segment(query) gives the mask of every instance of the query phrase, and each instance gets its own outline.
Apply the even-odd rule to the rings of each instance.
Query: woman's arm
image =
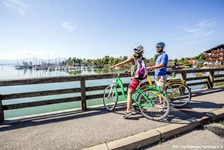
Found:
[[[122,66],[128,63],[133,62],[133,58],[134,59],[132,55],[131,57],[130,57],[126,60],[119,63],[115,65],[110,67],[110,69],[112,69],[116,67]]]

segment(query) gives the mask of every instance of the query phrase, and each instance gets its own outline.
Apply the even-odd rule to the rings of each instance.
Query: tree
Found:
[[[149,59],[149,62],[154,62],[154,58],[153,57]]]
[[[174,62],[177,63],[178,63],[178,59],[174,59]]]
[[[159,55],[160,54],[155,54],[154,57],[154,61],[156,61]]]
[[[108,64],[110,59],[110,57],[108,56],[104,56],[102,59],[102,60],[104,64]]]
[[[127,60],[128,58],[128,56],[124,56],[123,59],[123,60]]]
[[[204,61],[206,59],[206,55],[202,53],[198,56],[200,58],[197,60],[201,61]]]
[[[110,66],[114,65],[114,57],[112,57],[110,58],[108,63],[110,64],[108,65],[112,65]]]

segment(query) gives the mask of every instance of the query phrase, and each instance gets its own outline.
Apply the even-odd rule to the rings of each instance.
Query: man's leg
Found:
[[[166,83],[167,77],[165,76],[156,76],[155,79],[155,83],[157,86],[161,86],[164,93],[165,91],[166,93]],[[162,100],[163,98],[163,106],[167,106],[167,104],[165,100],[166,99],[163,95]]]
[[[167,77],[165,76],[161,76],[159,80],[159,82],[162,87],[163,92],[166,92],[166,85]],[[162,102],[164,102],[163,105],[166,106],[167,106],[167,104],[165,100]],[[165,97],[162,98],[165,99]]]

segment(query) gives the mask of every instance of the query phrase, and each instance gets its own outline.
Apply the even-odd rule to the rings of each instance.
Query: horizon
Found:
[[[223,43],[223,37],[224,30],[222,26],[224,23],[223,12],[224,1],[220,0],[192,0],[184,1],[172,0],[168,1],[164,0],[92,0],[66,0],[62,2],[59,0],[50,0],[40,1],[32,0],[28,1],[22,0],[0,0],[0,39],[1,43],[0,52],[0,60],[14,60],[35,57],[42,59],[52,59],[60,57],[63,58],[75,57],[84,59],[94,59],[101,58],[107,55],[112,57],[127,56],[131,56],[135,45],[142,44],[145,49],[144,57],[149,58],[153,57],[156,53],[155,44],[162,41],[166,43],[165,50],[171,59],[180,59],[184,57],[193,57],[198,55],[206,50]]]

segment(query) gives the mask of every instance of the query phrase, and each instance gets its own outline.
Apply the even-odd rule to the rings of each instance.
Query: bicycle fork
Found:
[[[154,99],[154,95],[152,98],[150,98],[142,91],[140,90],[138,91],[140,96],[141,94],[144,98],[145,99],[143,100],[148,102],[148,104],[140,104],[141,99],[136,102],[139,107],[144,107],[142,106],[151,107],[153,106],[152,100]],[[137,97],[138,97],[138,96],[137,95]]]

